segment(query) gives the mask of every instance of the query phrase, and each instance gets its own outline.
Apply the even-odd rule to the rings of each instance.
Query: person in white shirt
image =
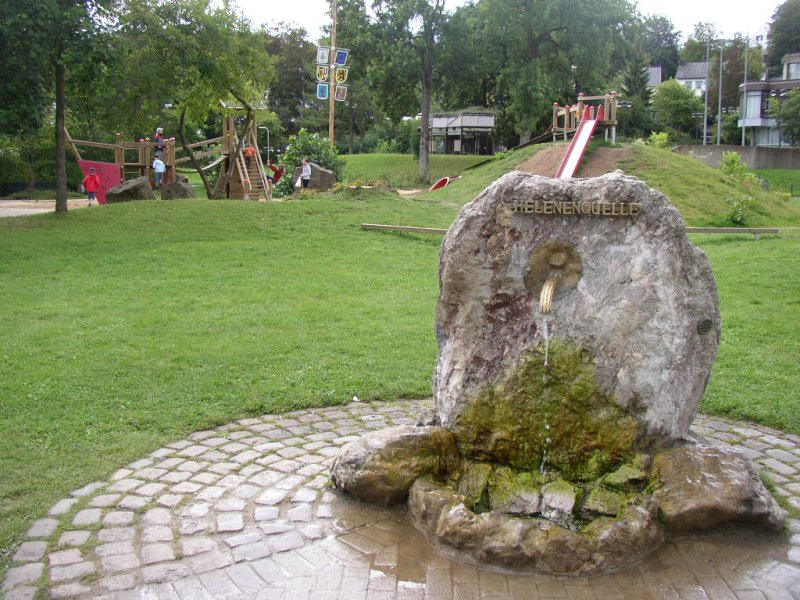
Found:
[[[156,157],[153,163],[154,179],[154,186],[156,189],[160,188],[163,182],[166,169],[165,163],[158,157]]]
[[[308,188],[310,183],[311,175],[311,165],[306,157],[303,161],[302,165],[301,180],[303,188]]]

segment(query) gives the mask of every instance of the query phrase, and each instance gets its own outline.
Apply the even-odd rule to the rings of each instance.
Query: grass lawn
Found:
[[[417,179],[417,161],[413,155],[405,154],[361,154],[344,156],[346,163],[344,178],[347,183],[360,182],[364,184],[376,182],[381,182],[394,188],[410,188],[427,187],[419,183]],[[430,160],[430,171],[432,182],[442,177],[459,175],[464,169],[489,158],[485,156],[463,155],[448,155],[432,154]]]
[[[392,219],[399,209],[422,221],[439,220],[440,209],[426,202],[373,192],[368,196],[349,192],[334,198],[267,204],[210,201],[142,202],[71,211],[65,218],[53,214],[0,220],[0,337],[3,341],[0,372],[0,546],[7,552],[35,515],[41,515],[62,495],[186,433],[244,416],[308,406],[349,402],[353,395],[375,400],[429,396],[436,347],[432,323],[437,290],[438,238],[383,235],[360,231],[360,222]]]
[[[797,201],[797,197],[800,197],[800,171],[788,169],[762,169],[754,171],[757,175],[768,182],[771,191],[787,193],[794,193],[795,197],[794,201]]]
[[[800,259],[800,229],[783,230],[779,236],[763,236],[757,242],[752,236],[692,235],[692,241],[704,249],[710,258],[718,286],[723,319],[722,340],[710,385],[705,394],[701,409],[707,413],[750,420],[800,434],[800,398],[797,393],[800,388],[800,333],[796,325],[800,322],[800,279],[797,275]]]
[[[439,192],[404,198],[384,191],[348,190],[282,203],[207,201],[148,201],[0,221],[0,432],[0,572],[31,520],[43,516],[52,504],[86,482],[103,479],[120,466],[190,432],[247,416],[302,407],[347,403],[355,394],[366,401],[429,396],[435,359],[434,308],[438,291],[439,237],[362,231],[361,222],[447,227],[460,207],[490,182],[536,150],[501,156]],[[800,253],[800,231],[786,230],[779,236],[697,236],[693,239],[708,252],[717,275],[723,311],[723,343],[703,410],[751,419],[800,434],[800,369],[798,257]]]

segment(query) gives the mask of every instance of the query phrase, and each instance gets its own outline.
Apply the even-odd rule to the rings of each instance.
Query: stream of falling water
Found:
[[[549,355],[550,323],[548,319],[542,318],[542,335],[544,342],[544,365],[545,369],[543,373],[543,383],[547,385],[547,374],[546,369],[549,363]],[[544,427],[545,443],[539,470],[542,476],[546,476],[547,470],[547,459],[549,446],[551,442],[551,438],[549,435],[550,426],[547,420],[549,415],[544,414]]]
[[[542,321],[542,334],[544,341],[545,352],[544,353],[544,366],[547,367],[549,359],[549,337],[550,339],[549,330],[549,322],[545,317]]]
[[[551,439],[548,434],[549,432],[550,426],[545,417],[544,429],[545,431],[545,446],[543,451],[542,458],[539,469],[542,476],[546,476],[547,472],[547,457],[549,444],[551,443]]]

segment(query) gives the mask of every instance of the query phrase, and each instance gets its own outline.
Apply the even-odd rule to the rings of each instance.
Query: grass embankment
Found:
[[[7,562],[14,545],[33,519],[43,516],[53,503],[84,483],[106,477],[115,469],[187,433],[249,415],[315,405],[345,403],[356,395],[365,400],[427,396],[437,352],[433,328],[440,237],[362,231],[359,223],[370,222],[447,227],[465,202],[536,150],[501,156],[439,192],[406,198],[382,191],[349,190],[282,203],[260,203],[199,201],[142,202],[29,217],[0,219],[0,337],[3,341],[0,376],[0,563]],[[754,241],[751,236],[697,236],[696,241],[708,251],[718,279],[724,317],[723,344],[703,409],[762,422],[800,434],[799,378],[800,334],[793,325],[798,322],[800,290],[796,270],[800,233],[788,232]]]
[[[690,157],[639,143],[620,146],[631,150],[630,155],[620,161],[619,168],[626,173],[638,177],[670,198],[690,226],[734,226],[727,218],[730,208],[726,200],[750,196],[753,200],[753,207],[748,216],[746,226],[800,226],[800,199],[786,199],[785,193],[794,177],[800,180],[799,171],[759,171],[759,175],[771,182],[770,191],[765,191],[759,186],[748,185]],[[472,199],[494,180],[519,165],[547,145],[538,145],[499,155],[474,170],[465,171],[463,178],[434,193],[436,199],[445,204],[460,206]],[[411,156],[371,154],[347,156],[346,183],[386,180],[382,175],[394,170],[396,181],[413,182],[416,175],[416,164]],[[444,157],[435,154],[432,158],[432,180],[440,175],[433,172],[434,164],[445,159],[470,159],[478,163],[486,157]],[[449,173],[446,169],[439,174],[456,175],[458,163],[454,162]],[[603,143],[593,143],[588,152],[586,160],[591,160],[591,154]],[[434,226],[426,223],[401,223],[405,225]]]
[[[726,199],[751,196],[753,200],[753,209],[747,221],[746,226],[775,226],[800,225],[800,202],[788,202],[783,195],[774,190],[766,191],[757,185],[747,186],[738,180],[687,156],[677,154],[642,144],[632,144],[633,155],[622,161],[620,168],[627,173],[637,176],[654,188],[664,193],[678,207],[688,224],[694,226],[734,226],[727,218],[730,209]]]
[[[770,191],[790,194],[794,192],[795,198],[800,197],[800,171],[789,169],[762,169],[754,171],[757,175],[768,182]]]
[[[346,167],[344,175],[345,181],[349,183],[374,184],[381,184],[396,188],[412,188],[428,187],[418,181],[418,161],[413,155],[405,154],[361,154],[343,156],[346,160]],[[430,171],[432,182],[442,177],[457,175],[466,168],[486,159],[486,156],[462,155],[443,155],[435,154],[430,156]]]

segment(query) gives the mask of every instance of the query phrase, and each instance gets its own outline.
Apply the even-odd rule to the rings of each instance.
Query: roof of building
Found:
[[[465,128],[492,129],[495,124],[495,114],[437,114],[431,116],[431,127],[435,129],[446,129],[451,130]]]
[[[687,62],[687,63],[679,65],[675,77],[676,80],[693,80],[706,79],[708,75],[709,63],[707,62]]]
[[[645,68],[649,77],[648,82],[648,87],[655,87],[661,84],[663,76],[662,73],[662,66],[651,66]]]
[[[781,62],[783,64],[800,62],[800,53],[790,53],[783,56]]]

